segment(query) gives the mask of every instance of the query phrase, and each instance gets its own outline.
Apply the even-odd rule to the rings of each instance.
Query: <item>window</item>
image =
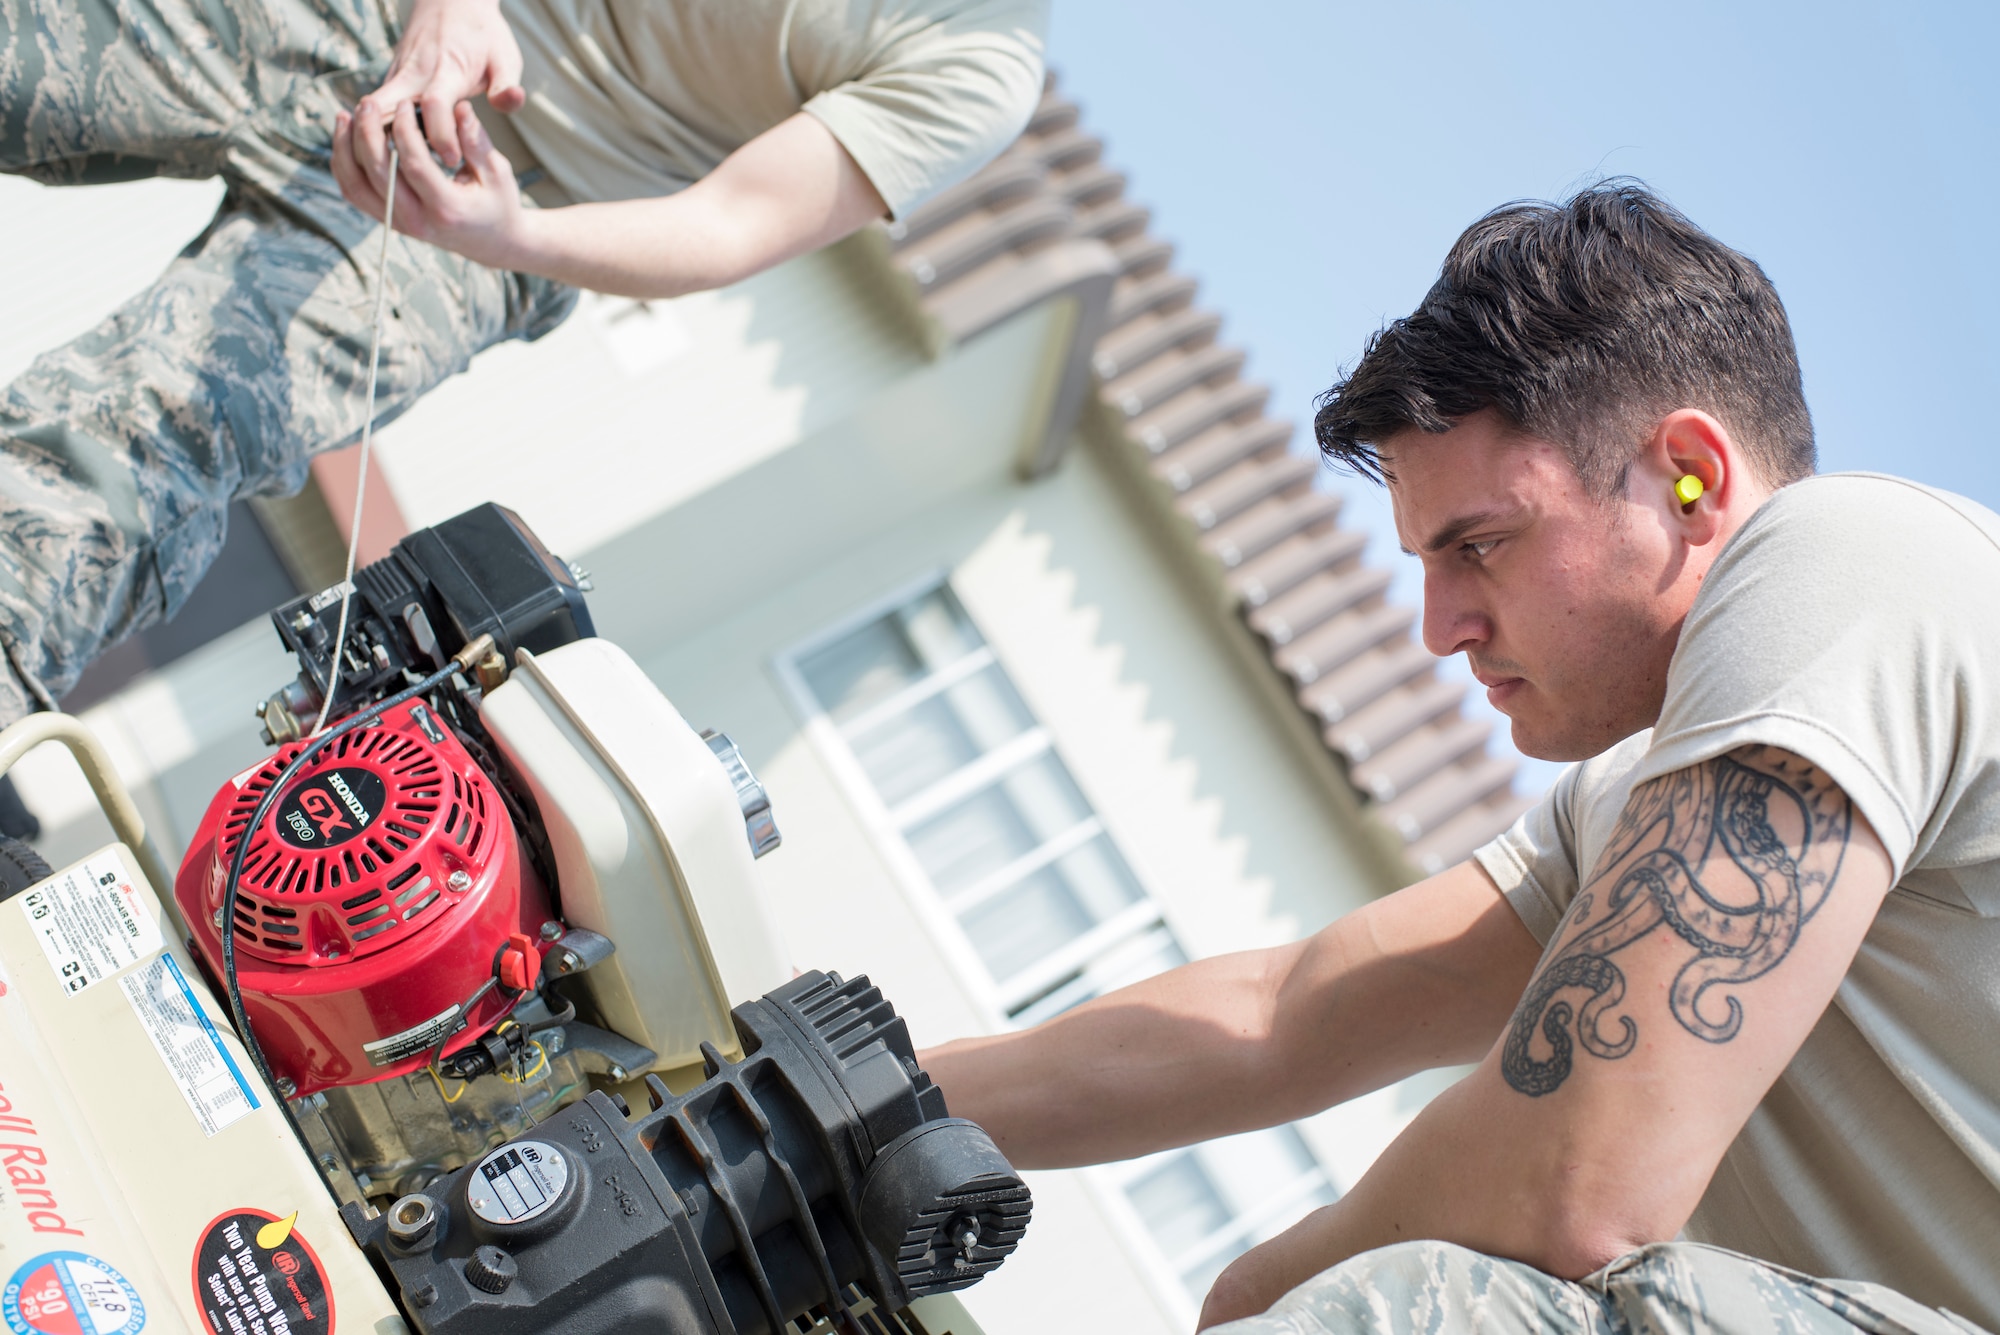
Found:
[[[1312,1210],[1333,1202],[1338,1193],[1297,1130],[1289,1126],[1231,1137],[1118,1166],[1126,1196],[1190,1296],[1198,1300],[1230,1261],[1287,1227]]]
[[[1148,894],[948,584],[935,583],[816,640],[781,661],[780,668],[844,772],[866,788],[855,795],[887,839],[922,873],[922,891],[942,906],[985,971],[997,1012],[1025,1028],[1093,997],[1187,961],[1157,902]],[[1231,1259],[1335,1196],[1330,1181],[1297,1131],[1287,1127],[1235,1137],[1118,1166],[1111,1172],[1168,1264],[1195,1300]]]
[[[1082,1001],[1184,961],[1155,901],[1146,895],[1037,722],[948,588],[936,587],[793,661],[793,672],[865,776],[887,819],[987,970],[1002,1014],[1021,1025],[1032,1024]]]

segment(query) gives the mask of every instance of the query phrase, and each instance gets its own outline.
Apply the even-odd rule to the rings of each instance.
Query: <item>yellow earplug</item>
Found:
[[[1696,502],[1704,493],[1705,488],[1700,478],[1692,474],[1685,474],[1678,479],[1673,488],[1675,495],[1683,505],[1690,505]]]

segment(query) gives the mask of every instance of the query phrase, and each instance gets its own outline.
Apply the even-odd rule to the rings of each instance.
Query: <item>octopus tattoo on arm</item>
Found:
[[[1567,912],[1555,947],[1543,958],[1508,1027],[1501,1056],[1501,1073],[1513,1089],[1536,1098],[1557,1090],[1570,1075],[1576,1048],[1608,1061],[1626,1056],[1638,1041],[1638,1026],[1630,1015],[1617,1015],[1627,981],[1614,957],[1624,948],[1656,932],[1672,933],[1688,952],[1669,989],[1669,1012],[1686,1031],[1710,1043],[1726,1044],[1741,1030],[1744,1003],[1731,990],[1763,976],[1783,962],[1836,881],[1853,826],[1853,810],[1844,793],[1819,769],[1783,750],[1754,745],[1635,787],[1594,874]]]

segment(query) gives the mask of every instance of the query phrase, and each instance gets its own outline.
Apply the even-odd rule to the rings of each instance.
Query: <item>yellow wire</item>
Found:
[[[436,1084],[441,1098],[447,1105],[455,1103],[462,1096],[471,1081],[461,1081],[459,1088],[455,1093],[446,1094],[444,1083],[435,1064],[425,1067]]]

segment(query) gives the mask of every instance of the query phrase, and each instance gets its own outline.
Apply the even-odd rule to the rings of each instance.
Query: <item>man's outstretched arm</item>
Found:
[[[1252,1315],[1320,1270],[1372,1248],[1413,1239],[1441,1239],[1576,1279],[1643,1244],[1672,1238],[1688,1219],[1731,1141],[1823,1014],[1890,887],[1890,861],[1873,831],[1823,773],[1798,757],[1769,748],[1749,747],[1637,787],[1594,873],[1577,895],[1503,1033],[1474,1073],[1432,1102],[1347,1196],[1232,1264],[1209,1295],[1201,1325]]]
[[[831,243],[888,214],[885,202],[858,164],[821,121],[799,112],[741,146],[703,179],[671,196],[547,209],[524,208],[510,162],[495,148],[467,102],[456,104],[456,141],[464,151],[463,164],[450,176],[433,160],[412,101],[396,108],[390,133],[400,152],[394,228],[496,269],[533,274],[595,291],[644,299],[662,299],[724,286]],[[335,130],[332,168],[348,200],[378,219],[386,215],[385,180],[368,173],[357,154],[361,123],[342,112]]]
[[[1484,872],[1470,862],[1369,904],[1301,943],[1202,960],[1099,998],[1029,1031],[954,1042],[920,1054],[920,1061],[941,1087],[953,1112],[979,1122],[1019,1167],[1043,1168],[1109,1161],[1292,1120],[1383,1086],[1419,1070],[1474,1061],[1492,1045],[1535,965],[1539,946]]]
[[[533,274],[609,294],[661,299],[724,286],[844,237],[888,212],[875,186],[830,131],[810,115],[797,113],[739,148],[706,177],[673,196],[545,210],[524,208],[512,165],[492,144],[468,100],[483,95],[502,113],[522,107],[521,53],[496,0],[415,0],[385,83],[336,119],[331,167],[348,201],[378,220],[386,214],[392,143],[400,156],[393,223],[397,230],[496,269]]]

